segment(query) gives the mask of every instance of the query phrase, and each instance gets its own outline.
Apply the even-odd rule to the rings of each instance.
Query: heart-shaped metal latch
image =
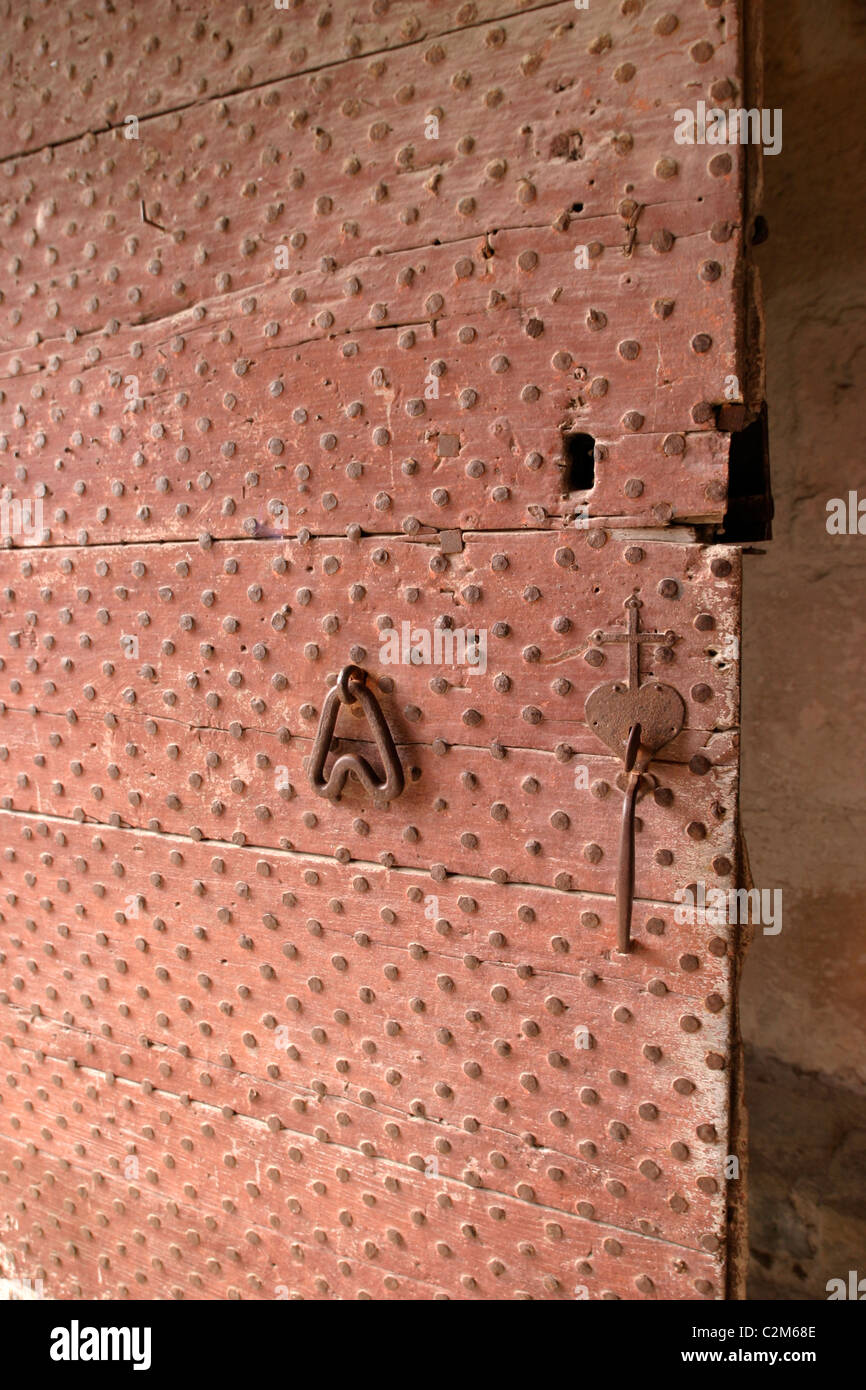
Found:
[[[585,705],[587,725],[624,763],[622,781],[616,781],[624,793],[616,887],[617,901],[617,950],[623,954],[631,948],[630,929],[634,891],[635,865],[635,804],[656,780],[647,770],[654,754],[678,735],[685,721],[685,702],[673,687],[651,677],[642,685],[640,675],[640,647],[652,641],[664,649],[670,649],[676,634],[641,631],[639,618],[640,600],[633,593],[624,603],[628,616],[626,631],[607,633],[598,630],[591,635],[592,644],[622,643],[628,646],[628,679],[604,683],[589,693]]]
[[[679,693],[672,687],[652,677],[642,685],[640,675],[640,647],[650,642],[664,648],[671,648],[676,638],[673,631],[659,632],[641,631],[639,616],[641,601],[633,594],[623,602],[628,618],[626,631],[607,633],[596,631],[591,636],[592,644],[622,643],[628,646],[628,679],[602,683],[587,696],[585,711],[588,726],[618,757],[622,757],[631,729],[638,723],[641,727],[641,746],[653,753],[671,741],[682,729],[685,718],[685,704]]]
[[[655,752],[676,737],[683,727],[685,716],[685,706],[682,698],[673,687],[652,679],[635,689],[620,681],[610,682],[595,688],[586,699],[585,712],[588,725],[617,756],[621,757],[631,729],[638,723],[641,727],[641,742],[646,749]]]

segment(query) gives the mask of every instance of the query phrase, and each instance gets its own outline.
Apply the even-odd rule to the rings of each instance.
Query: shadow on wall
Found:
[[[862,98],[866,80],[866,10],[858,0],[830,0],[829,7],[765,0],[765,105],[784,110],[784,149],[764,163],[769,240],[757,250],[766,307],[770,442],[776,512],[773,543],[764,557],[747,557],[744,612],[743,819],[756,887],[784,890],[784,928],[778,936],[756,936],[743,977],[742,1020],[747,1046],[747,1099],[750,1115],[750,1298],[826,1299],[828,1280],[866,1273],[866,860],[866,725],[863,696],[863,653],[866,648],[866,535],[829,533],[828,504],[854,490],[866,502],[863,402],[866,397],[866,293],[862,265],[866,215],[861,176],[866,159]]]

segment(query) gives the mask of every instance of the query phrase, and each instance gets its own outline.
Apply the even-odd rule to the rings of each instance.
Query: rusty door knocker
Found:
[[[681,695],[671,686],[651,678],[642,685],[640,677],[640,646],[650,641],[662,647],[672,647],[676,634],[641,631],[639,615],[641,602],[634,593],[623,603],[628,615],[627,632],[607,633],[596,631],[590,635],[594,644],[617,642],[628,644],[629,669],[628,680],[608,682],[595,688],[587,697],[585,711],[588,725],[624,762],[625,782],[616,888],[617,904],[617,950],[623,954],[630,950],[630,928],[634,893],[635,835],[635,806],[639,795],[647,786],[647,770],[655,754],[681,732],[685,718],[685,704]]]
[[[307,765],[308,776],[315,793],[334,801],[339,800],[348,776],[352,772],[377,803],[387,803],[400,795],[405,785],[404,774],[395,743],[381,709],[373,693],[366,687],[367,671],[352,664],[343,667],[335,684],[329,691],[324,701],[312,750]],[[336,760],[327,776],[323,770],[331,747],[340,705],[350,706],[359,702],[373,735],[385,771],[381,781],[365,756],[352,753],[341,754]]]

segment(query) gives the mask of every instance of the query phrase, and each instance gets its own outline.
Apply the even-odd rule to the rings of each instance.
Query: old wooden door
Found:
[[[752,419],[759,392],[744,351],[753,324],[744,209],[753,150],[676,143],[677,108],[742,101],[746,47],[736,6],[716,0],[608,0],[239,4],[117,0],[96,7],[6,3],[2,148],[2,487],[0,1081],[0,1258],[4,1274],[58,1298],[716,1299],[734,1295],[737,928],[676,921],[683,888],[737,884],[738,545],[723,542],[732,426]],[[314,794],[308,761],[327,692],[348,664],[360,667],[396,741],[406,789],[385,803],[350,776],[338,802]],[[624,740],[645,690],[665,685],[681,697],[684,728],[655,755],[639,786],[630,950],[616,949]],[[619,753],[596,732],[584,703],[605,682],[618,682],[627,717]],[[339,749],[382,763],[358,700],[338,708]]]

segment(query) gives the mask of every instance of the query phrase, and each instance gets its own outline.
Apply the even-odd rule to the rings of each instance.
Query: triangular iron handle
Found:
[[[362,668],[350,665],[343,668],[336,683],[327,694],[322,709],[312,751],[307,766],[309,780],[316,793],[331,800],[339,799],[349,774],[354,773],[367,791],[377,802],[389,802],[400,795],[405,785],[405,778],[394,741],[378,702],[366,685],[367,674]],[[365,757],[351,753],[342,754],[336,759],[327,777],[323,769],[332,744],[340,703],[349,705],[360,702],[384,768],[384,775],[381,780]]]

